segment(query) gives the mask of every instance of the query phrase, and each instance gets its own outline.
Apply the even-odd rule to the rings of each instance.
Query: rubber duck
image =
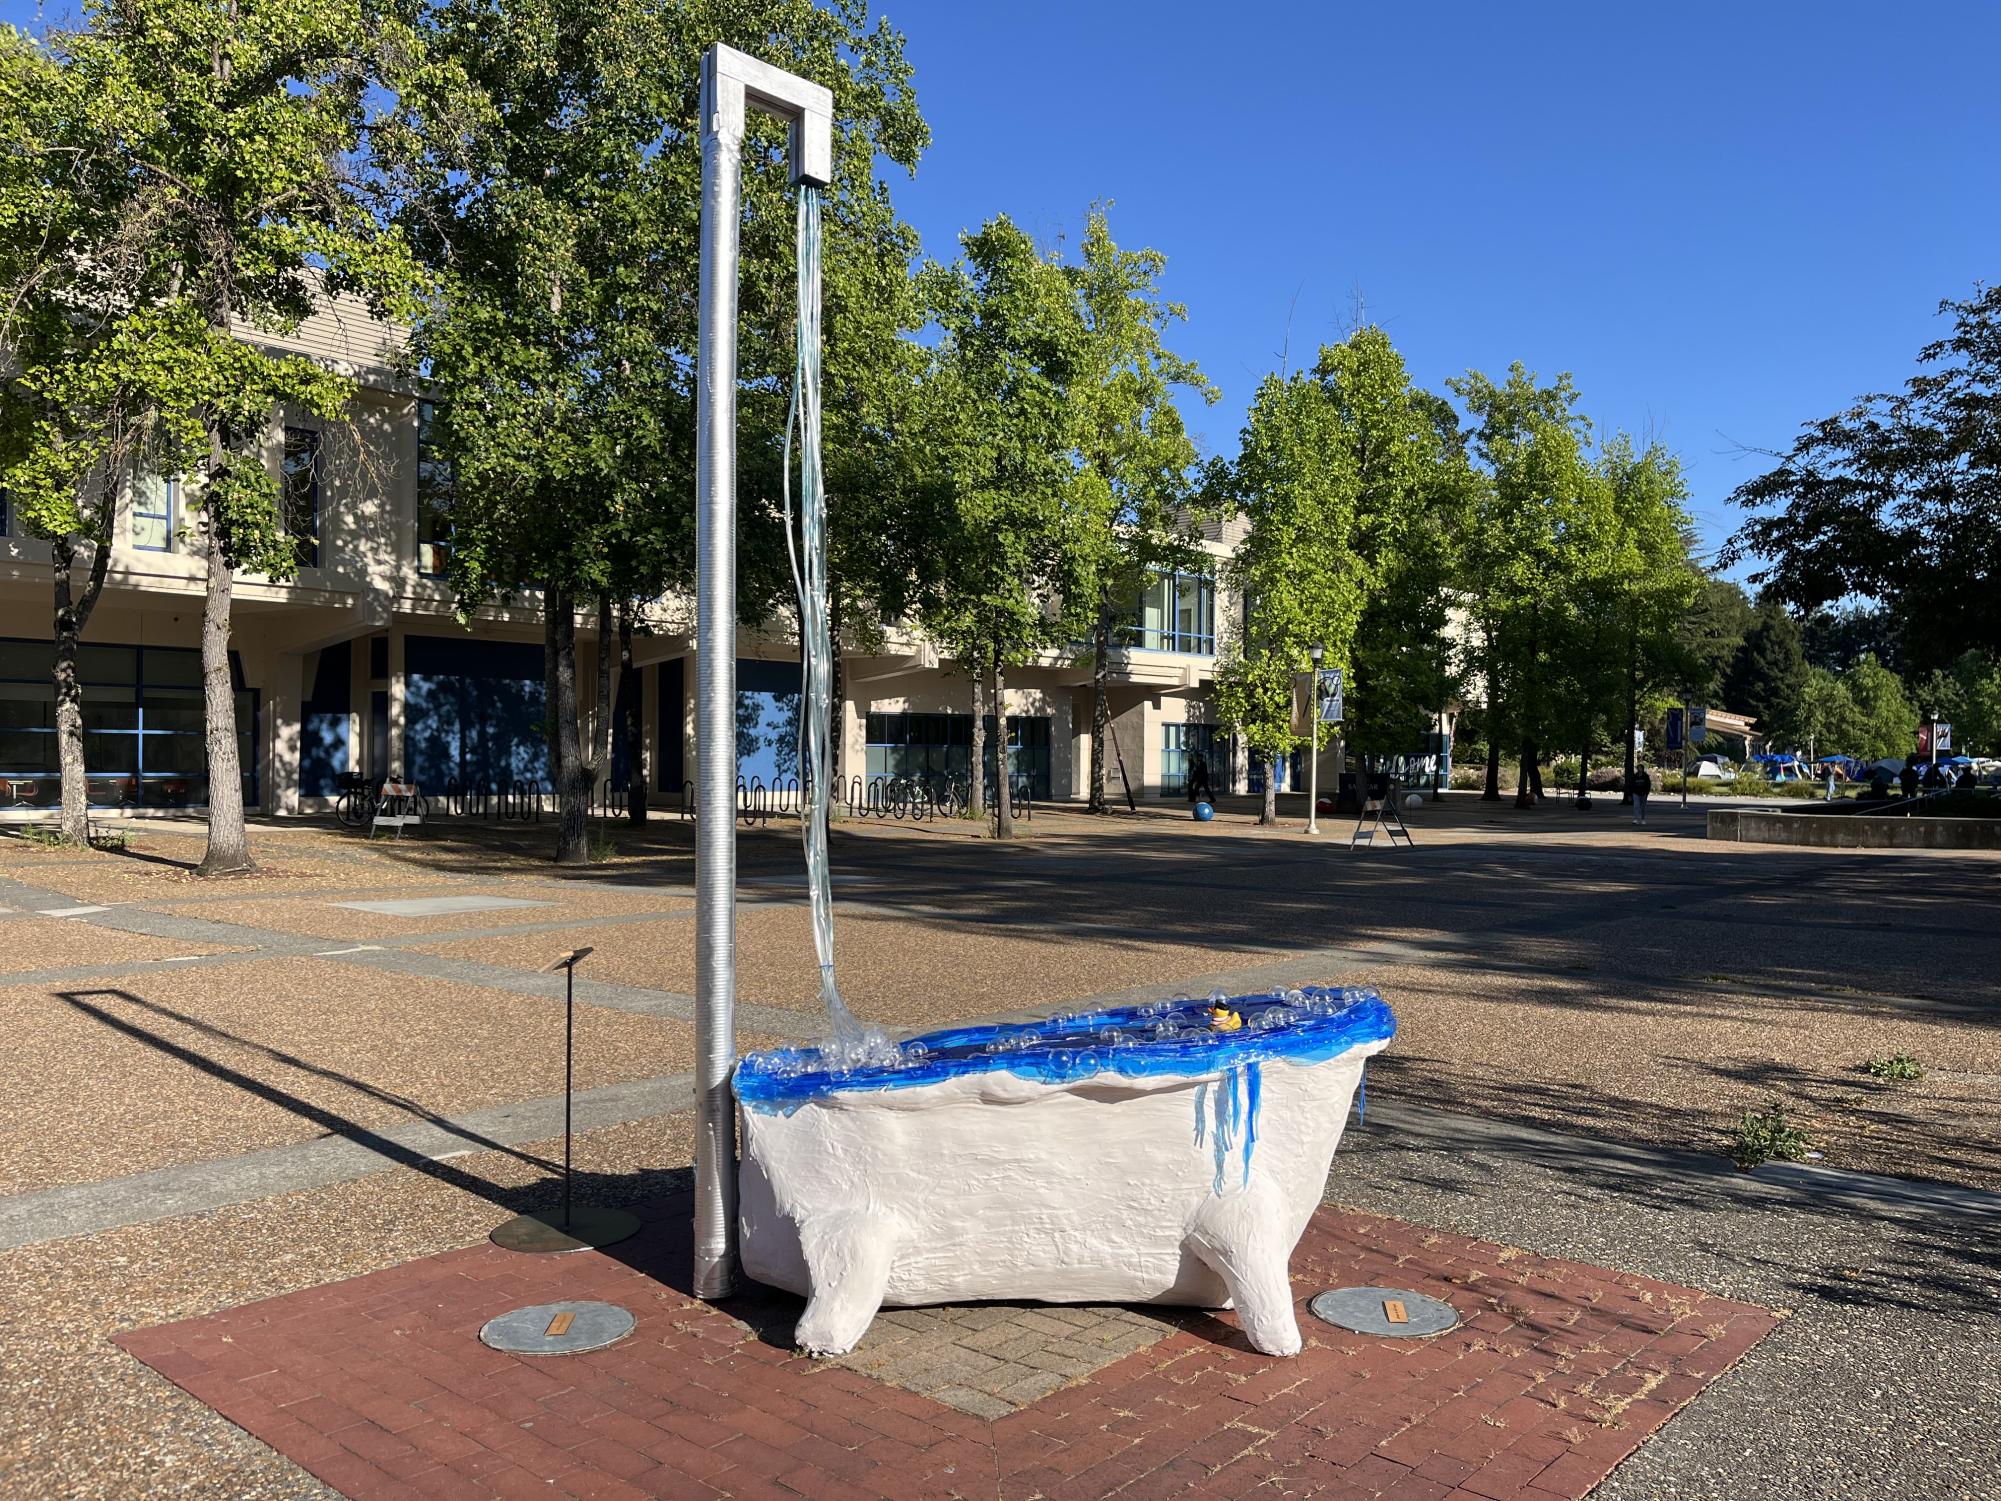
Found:
[[[1243,1022],[1242,1016],[1224,1005],[1217,1005],[1210,1008],[1210,1024],[1212,1029],[1221,1032],[1229,1032],[1241,1029]]]

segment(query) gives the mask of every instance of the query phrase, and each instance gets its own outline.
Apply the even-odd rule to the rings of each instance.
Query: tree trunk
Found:
[[[1001,839],[1011,839],[1014,835],[1011,801],[1012,779],[1009,763],[1009,739],[1005,709],[1005,670],[999,654],[992,657],[992,688],[991,695],[996,721],[996,746],[997,768],[995,791],[997,823],[996,836]]]
[[[620,673],[618,696],[625,704],[624,742],[627,776],[627,803],[629,819],[635,824],[645,823],[647,816],[647,783],[644,764],[644,723],[641,675],[633,661],[633,627],[630,601],[622,601],[618,615],[618,642]]]
[[[1587,728],[1580,753],[1580,764],[1577,791],[1577,806],[1581,809],[1589,808],[1591,804],[1588,788],[1588,778],[1592,744],[1592,736]]]
[[[983,685],[976,657],[969,660],[968,669],[971,680],[972,708],[970,783],[969,810],[974,818],[984,818],[986,812],[984,755],[985,743]]]
[[[836,795],[842,783],[846,728],[845,705],[845,680],[841,642],[840,590],[830,587],[828,604],[831,657],[830,689],[831,701],[828,753],[828,774],[831,789],[828,802],[829,818],[839,799]]]
[[[597,696],[593,717],[594,739],[592,764],[594,790],[598,780],[608,779],[610,772],[612,741],[612,610],[609,594],[600,593],[598,600],[596,644]]]
[[[588,863],[588,811],[594,772],[583,756],[577,687],[575,628],[572,600],[562,591],[550,591],[556,614],[556,722],[560,753],[560,767],[557,778],[559,822],[556,862],[564,866]],[[731,816],[731,810],[725,809],[722,816]]]
[[[1259,821],[1261,825],[1277,824],[1276,797],[1276,785],[1278,777],[1279,755],[1275,752],[1268,752],[1265,757],[1266,771],[1264,782],[1263,801]]]
[[[248,849],[229,651],[233,581],[231,566],[210,518],[205,517],[201,530],[206,554],[207,576],[201,635],[209,814],[207,849],[195,874],[204,877],[248,872],[255,868]]]
[[[1089,778],[1089,812],[1104,815],[1110,811],[1106,791],[1106,763],[1105,744],[1109,729],[1108,681],[1112,615],[1108,601],[1101,601],[1094,637],[1092,742]]]
[[[560,653],[558,618],[561,603],[560,592],[552,580],[544,585],[545,700],[543,722],[547,753],[549,783],[552,790],[560,784],[562,768],[562,748],[558,718],[558,660]]]
[[[1629,622],[1628,638],[1624,770],[1622,785],[1621,806],[1630,806],[1633,800],[1633,785],[1636,779],[1637,753],[1635,743],[1637,728],[1637,629]]]
[[[1499,773],[1501,756],[1500,733],[1493,641],[1490,632],[1485,635],[1486,655],[1486,721],[1485,728],[1487,745],[1485,786],[1482,795],[1483,801],[1496,801],[1500,800]]]
[[[77,671],[77,656],[82,632],[101,593],[108,566],[109,548],[105,541],[96,541],[91,568],[81,598],[74,597],[72,573],[77,537],[68,534],[52,543],[54,570],[54,653],[53,680],[61,794],[60,830],[64,842],[87,847],[90,838],[86,757],[84,753],[81,686]]]
[[[1521,744],[1519,778],[1515,806],[1519,809],[1533,809],[1536,805],[1536,788],[1539,778],[1536,748],[1532,740],[1525,736]]]

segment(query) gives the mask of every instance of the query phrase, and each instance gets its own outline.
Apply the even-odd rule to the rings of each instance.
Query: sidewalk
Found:
[[[1011,1364],[1045,1378],[986,1417],[968,1414],[964,1385],[918,1394],[909,1363],[863,1374],[872,1344],[898,1345],[911,1319],[934,1321],[955,1311],[881,1317],[855,1357],[820,1363],[789,1352],[798,1300],[757,1289],[716,1309],[687,1297],[688,1199],[648,1205],[642,1238],[604,1252],[530,1258],[479,1245],[331,1286],[123,1337],[120,1344],[354,1501],[537,1496],[715,1498],[1064,1498],[1281,1495],[1380,1496],[1398,1501],[1576,1501],[1773,1328],[1772,1313],[1689,1289],[1353,1212],[1320,1210],[1293,1260],[1297,1294],[1362,1283],[1406,1289],[1451,1301],[1461,1326],[1427,1341],[1354,1336],[1301,1316],[1308,1348],[1292,1361],[1252,1352],[1228,1315],[1163,1310],[1154,1341],[1089,1343],[1103,1310],[992,1304],[955,1312],[984,1315],[947,1378],[973,1381],[980,1362]],[[574,1299],[613,1301],[639,1316],[629,1339],[594,1354],[538,1359],[494,1353],[476,1338],[484,1321],[516,1307]]]

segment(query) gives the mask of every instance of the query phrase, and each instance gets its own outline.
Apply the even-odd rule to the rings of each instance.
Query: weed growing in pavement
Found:
[[[76,849],[84,847],[66,838],[57,824],[22,826],[16,835],[24,842],[35,847],[50,850]],[[93,830],[90,835],[88,847],[99,851],[122,852],[127,848],[127,836],[122,832]]]
[[[607,863],[614,859],[618,852],[617,843],[609,834],[599,831],[591,834],[588,841],[587,858],[590,863]]]
[[[1909,1052],[1899,1052],[1887,1056],[1871,1058],[1864,1063],[1864,1070],[1872,1076],[1886,1081],[1905,1082],[1917,1080],[1923,1076],[1923,1069],[1917,1058]]]
[[[1749,1170],[1767,1161],[1799,1161],[1805,1157],[1811,1144],[1808,1134],[1793,1121],[1782,1102],[1775,1100],[1766,1113],[1745,1111],[1732,1138],[1730,1156],[1741,1169]]]

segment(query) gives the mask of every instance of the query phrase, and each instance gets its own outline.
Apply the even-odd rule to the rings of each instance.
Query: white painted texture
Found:
[[[1223,1074],[1127,1079],[1108,1073],[1068,1086],[1037,1083],[998,1070],[926,1086],[830,1094],[787,1115],[742,1110],[741,1255],[749,1276],[810,1298],[795,1338],[813,1353],[844,1353],[860,1339],[879,1308],[1002,1298],[1054,1302],[1129,1302],[1237,1308],[1251,1344],[1269,1354],[1294,1354],[1300,1347],[1289,1280],[1289,1257],[1320,1199],[1365,1060],[1387,1044],[1377,1040],[1318,1064],[1263,1062],[1256,1146],[1245,1186],[1241,1132],[1226,1157],[1223,1193],[1215,1193],[1214,1106]],[[1205,1101],[1205,1129],[1196,1140],[1197,1098]]]

